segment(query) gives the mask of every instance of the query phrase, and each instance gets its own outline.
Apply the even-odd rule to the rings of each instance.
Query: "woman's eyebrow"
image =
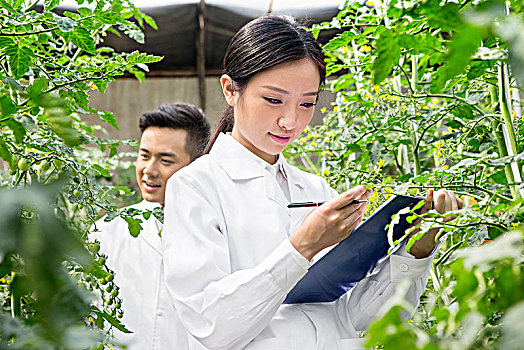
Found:
[[[288,95],[290,94],[289,91],[273,86],[265,85],[261,87],[264,88],[266,88],[280,93]],[[308,92],[303,94],[303,96],[314,96],[318,95],[318,91],[314,91],[312,92]]]

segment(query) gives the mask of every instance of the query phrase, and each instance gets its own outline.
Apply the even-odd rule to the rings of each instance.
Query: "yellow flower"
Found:
[[[313,138],[313,136],[314,135],[310,134],[308,135],[307,136],[307,140],[309,140]]]
[[[438,104],[439,100],[436,98],[432,98],[431,102],[434,104]]]
[[[517,114],[517,113],[514,109],[512,112],[512,118],[515,118]]]
[[[453,132],[453,128],[452,127],[448,127],[448,130],[450,133]]]
[[[316,143],[313,141],[312,143],[311,141],[311,146],[314,147],[316,147]]]
[[[370,6],[374,6],[374,1],[370,0],[368,0],[366,3],[366,5]]]
[[[436,155],[436,158],[440,158],[442,155],[441,151],[440,153],[439,151]]]
[[[304,132],[306,132],[306,133],[310,131],[310,129],[309,125],[305,127]]]
[[[447,131],[442,131],[442,136],[443,136],[447,134]]]
[[[384,160],[380,159],[377,165],[377,166],[379,170],[384,164],[385,163]]]
[[[335,113],[338,111],[338,106],[335,106],[333,110]]]
[[[435,105],[434,104],[430,104],[428,105],[429,109],[435,109]]]
[[[368,100],[369,99],[373,100],[373,97],[368,93],[366,93],[364,97],[364,99]]]
[[[329,175],[329,170],[325,169],[324,171],[324,175],[327,175],[325,176]]]
[[[326,108],[324,107],[322,108],[321,109],[321,113],[325,113],[326,112]]]
[[[347,103],[348,102],[346,98],[344,96],[342,100],[343,103]]]
[[[91,81],[87,82],[87,83],[91,88],[91,90],[97,90],[97,86]]]
[[[334,137],[335,135],[336,134],[332,131],[330,131],[329,134],[330,137]]]
[[[345,45],[342,50],[343,53],[346,54],[348,53],[348,49]]]
[[[439,140],[436,144],[436,146],[439,150],[444,144],[444,141],[443,140]]]
[[[324,142],[326,143],[330,142],[330,138],[329,137],[325,137]]]
[[[301,139],[300,137],[300,144],[304,144],[306,142],[306,138],[302,137]]]
[[[420,112],[416,112],[416,115],[419,116],[422,114]]]
[[[88,318],[88,319],[90,323],[94,323],[94,319],[91,317]]]
[[[103,37],[107,36],[107,34],[108,33],[104,32],[101,34]]]
[[[379,94],[380,92],[380,87],[378,85],[374,85],[373,88],[376,94]]]
[[[448,170],[449,169],[449,165],[445,165],[441,168],[443,168],[443,170]]]
[[[321,174],[320,173],[316,173],[317,176],[321,176]]]
[[[371,47],[367,45],[363,45],[361,48],[362,51],[367,52],[371,51]]]

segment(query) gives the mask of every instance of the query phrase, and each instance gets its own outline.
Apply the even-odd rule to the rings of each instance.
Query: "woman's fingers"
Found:
[[[329,202],[329,207],[333,209],[340,209],[346,207],[351,201],[356,199],[361,196],[365,195],[367,191],[366,187],[362,185],[358,185],[344,192],[337,197],[325,203],[328,204]]]
[[[456,211],[459,210],[459,206],[458,202],[459,198],[455,195],[453,191],[448,191],[450,195],[451,205],[451,209],[452,211]]]
[[[434,191],[431,189],[429,189],[426,194],[425,202],[422,208],[421,209],[420,214],[423,214],[429,211],[433,208],[433,203]]]

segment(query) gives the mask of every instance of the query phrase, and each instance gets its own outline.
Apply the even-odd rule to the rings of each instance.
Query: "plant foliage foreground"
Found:
[[[524,25],[522,1],[433,1],[348,1],[334,20],[311,27],[314,34],[333,28],[344,30],[324,47],[331,79],[328,87],[338,95],[322,126],[310,128],[286,151],[288,159],[325,178],[340,191],[359,183],[373,187],[374,194],[369,203],[370,213],[392,194],[424,195],[428,189],[450,188],[464,199],[464,209],[448,214],[457,218],[446,222],[434,210],[422,218],[412,211],[407,218],[421,230],[406,242],[407,249],[423,233],[433,227],[441,227],[440,247],[431,269],[428,288],[416,311],[404,302],[405,289],[401,284],[397,295],[364,335],[369,349],[521,349],[524,343],[523,322],[524,302],[522,176],[524,126],[521,93],[524,82]],[[125,0],[76,1],[81,5],[77,12],[57,11],[58,0],[48,0],[36,9],[37,1],[0,0],[0,157],[3,161],[0,167],[0,349],[101,349],[111,347],[111,331],[128,331],[119,321],[122,315],[120,294],[96,242],[88,242],[87,234],[100,214],[108,213],[108,220],[120,214],[128,223],[131,235],[140,234],[140,212],[116,212],[117,204],[133,192],[126,187],[111,185],[112,172],[123,163],[117,146],[136,143],[95,137],[97,128],[85,122],[93,116],[116,128],[116,115],[89,107],[88,92],[94,88],[104,92],[109,82],[128,71],[143,81],[148,64],[161,59],[144,53],[117,53],[102,44],[108,31],[143,43],[143,25],[156,26],[154,21]],[[411,321],[405,321],[405,310],[415,313]],[[162,214],[147,212],[144,217]]]
[[[336,102],[331,111],[325,111],[324,125],[309,129],[287,152],[287,156],[307,169],[325,177],[336,188],[343,190],[356,184],[366,184],[375,190],[368,207],[371,212],[392,194],[425,195],[427,189],[451,189],[465,201],[464,209],[448,214],[457,218],[447,222],[434,210],[423,218],[411,211],[406,220],[418,223],[419,231],[406,244],[408,250],[414,241],[432,227],[441,227],[440,248],[433,263],[427,290],[416,312],[404,302],[403,296],[407,291],[400,288],[396,299],[385,307],[383,318],[372,324],[366,334],[367,346],[374,349],[522,349],[524,342],[524,281],[523,254],[522,161],[524,157],[524,128],[521,92],[524,85],[524,23],[522,1],[432,1],[348,1],[337,17],[328,22],[313,26],[313,33],[332,28],[344,30],[324,46],[331,78],[328,88],[336,93]],[[407,322],[403,316],[405,309],[416,314]]]
[[[2,160],[0,198],[0,325],[0,349],[73,349],[104,348],[110,340],[102,329],[128,332],[118,319],[122,317],[121,302],[113,274],[105,267],[105,257],[100,255],[98,243],[87,241],[87,233],[102,210],[114,216],[118,197],[133,194],[127,187],[110,185],[111,175],[108,169],[116,167],[123,155],[118,154],[118,146],[122,144],[135,145],[132,141],[117,141],[95,137],[94,131],[100,129],[85,123],[90,118],[97,118],[117,129],[116,116],[108,112],[95,110],[89,106],[88,91],[97,89],[103,93],[108,83],[128,71],[143,82],[148,63],[156,62],[162,58],[137,52],[117,53],[102,44],[107,32],[130,37],[139,42],[145,42],[142,28],[146,24],[156,28],[154,20],[139,12],[131,2],[122,0],[80,1],[77,12],[57,11],[58,0],[43,1],[37,9],[37,1],[1,0],[0,5],[0,156]],[[133,213],[119,213],[128,221],[132,233],[138,234],[141,219],[133,217]]]

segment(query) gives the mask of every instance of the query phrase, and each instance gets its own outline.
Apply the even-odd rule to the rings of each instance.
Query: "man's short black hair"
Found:
[[[141,134],[149,127],[162,127],[186,130],[187,134],[185,148],[186,152],[190,155],[191,161],[197,158],[202,154],[210,135],[210,125],[202,111],[193,105],[181,103],[175,104],[164,104],[153,110],[145,113],[139,118],[139,126]]]

